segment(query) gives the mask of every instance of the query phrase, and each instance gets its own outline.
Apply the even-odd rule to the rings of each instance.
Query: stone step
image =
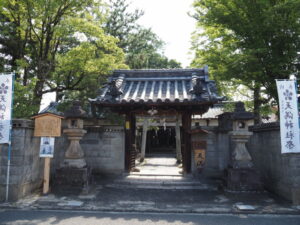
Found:
[[[204,184],[198,185],[187,185],[183,186],[171,185],[158,185],[140,184],[134,184],[136,185],[130,184],[120,184],[114,183],[112,184],[107,184],[106,187],[116,188],[125,189],[148,189],[167,190],[205,190],[216,191],[217,189],[217,187],[213,185]]]
[[[171,189],[178,190],[180,189],[185,190],[189,189],[206,190],[216,190],[218,185],[217,183],[202,182],[196,179],[190,177],[176,176],[161,176],[145,175],[147,176],[141,175],[133,175],[131,174],[128,176],[117,179],[111,184],[109,184],[109,187],[120,188],[129,188],[152,189]]]
[[[199,182],[187,181],[183,182],[171,181],[166,181],[148,180],[137,180],[139,181],[133,180],[121,180],[119,181],[118,181],[113,182],[117,184],[132,185],[153,185],[170,186],[199,186],[203,185],[203,184]]]
[[[163,177],[161,178],[168,177],[176,177],[181,178],[184,176],[181,174],[166,174],[168,173],[161,174],[151,173],[147,173],[131,172],[133,173],[129,173],[131,174],[126,177],[134,177],[138,178],[143,177]]]
[[[199,180],[179,177],[155,177],[145,176],[147,177],[142,176],[140,177],[127,177],[115,180],[117,181],[115,182],[122,182],[141,183],[145,183],[143,182],[152,183],[176,183],[180,184],[195,183],[201,183]]]

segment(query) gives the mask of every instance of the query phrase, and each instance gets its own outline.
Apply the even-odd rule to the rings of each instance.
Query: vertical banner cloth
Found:
[[[297,93],[295,81],[289,80],[276,80],[277,87],[279,99],[280,113],[280,122],[281,144],[281,153],[300,153],[300,142],[298,110],[297,97]]]
[[[10,139],[10,135],[11,115],[12,100],[13,84],[13,74],[8,75],[0,74],[0,144],[7,143],[9,143]]]

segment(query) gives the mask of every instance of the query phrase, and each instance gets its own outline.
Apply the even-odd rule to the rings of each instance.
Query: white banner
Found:
[[[296,85],[295,81],[287,80],[276,80],[277,87],[279,99],[280,113],[280,122],[281,144],[281,153],[300,153],[300,145],[299,122],[298,113],[297,94]]]
[[[10,139],[10,134],[11,118],[11,114],[13,87],[13,74],[6,75],[2,74],[0,74],[0,144],[5,143],[9,143]]]

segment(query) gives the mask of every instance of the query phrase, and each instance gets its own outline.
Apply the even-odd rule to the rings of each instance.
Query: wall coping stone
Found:
[[[34,127],[34,122],[33,120],[25,119],[13,119],[12,121],[13,129],[18,128],[26,128],[33,129]]]
[[[280,130],[280,123],[278,122],[272,122],[270,123],[263,123],[258,125],[250,126],[249,129],[250,131],[255,132],[260,132],[271,131],[275,131]]]
[[[124,127],[120,126],[103,126],[103,131],[106,132],[124,132]]]
[[[103,132],[124,132],[124,128],[123,126],[115,125],[100,125],[102,126],[97,125],[93,126],[89,125],[85,126],[84,125],[84,129],[85,129],[89,132],[100,132],[98,131]]]

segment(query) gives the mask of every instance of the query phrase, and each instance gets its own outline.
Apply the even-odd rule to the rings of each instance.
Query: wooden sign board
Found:
[[[196,142],[192,142],[192,147],[194,151],[194,156],[196,167],[199,170],[203,169],[205,165],[206,155],[207,142],[205,141],[194,141]]]
[[[194,151],[195,157],[195,161],[196,167],[197,169],[201,169],[204,168],[206,156],[205,151],[205,149],[195,149]]]
[[[61,136],[61,119],[63,119],[64,118],[55,114],[47,113],[43,114],[41,114],[33,117],[31,117],[35,119],[35,123],[34,136],[37,137],[57,137]]]

